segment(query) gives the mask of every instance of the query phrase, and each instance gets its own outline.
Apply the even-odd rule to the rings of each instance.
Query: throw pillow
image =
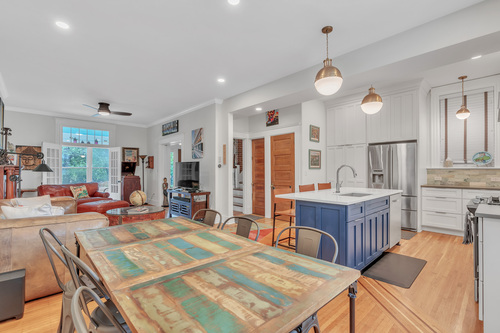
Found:
[[[16,198],[12,200],[14,205],[14,206],[33,207],[38,207],[46,204],[50,206],[51,206],[51,202],[50,197],[49,195],[45,195],[43,196],[34,197],[28,198]]]
[[[70,186],[71,192],[72,192],[75,199],[85,198],[89,197],[85,184],[80,186]]]
[[[52,216],[51,206],[46,204],[38,207],[25,207],[21,206],[15,207],[3,206],[2,209],[3,213],[7,219],[14,219],[30,217],[45,216]]]
[[[64,215],[65,211],[66,210],[62,207],[58,206],[52,206],[51,209],[51,215],[54,216]]]

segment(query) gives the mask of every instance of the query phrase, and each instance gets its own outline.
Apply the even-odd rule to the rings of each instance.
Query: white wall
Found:
[[[41,146],[42,142],[59,143],[59,136],[57,123],[66,121],[75,126],[80,126],[84,128],[90,124],[108,125],[103,123],[96,121],[83,121],[33,114],[19,112],[5,111],[5,127],[12,128],[12,135],[8,139],[14,146],[19,145]],[[111,125],[115,130],[115,142],[123,147],[138,147],[140,154],[146,153],[147,149],[147,145],[146,136],[147,130],[143,128],[119,125]],[[23,181],[21,187],[25,189],[30,188],[35,188],[41,183],[42,177],[42,173],[36,173],[28,170],[22,172],[22,177]],[[141,176],[141,166],[136,169],[136,175]]]
[[[155,205],[160,205],[162,201],[162,181],[164,177],[168,178],[170,184],[170,177],[168,173],[168,169],[163,160],[164,150],[164,146],[173,141],[182,142],[182,161],[200,161],[200,189],[211,192],[210,201],[210,207],[215,208],[216,189],[215,184],[216,152],[216,131],[215,127],[216,115],[216,105],[214,104],[203,108],[166,121],[179,120],[179,133],[162,136],[162,124],[153,126],[147,129],[147,143],[148,149],[147,154],[155,157],[155,168],[149,171],[147,181],[147,186],[148,192],[155,194],[151,203]],[[202,159],[192,159],[192,129],[204,128],[204,155]]]
[[[326,111],[325,104],[321,101],[315,100],[302,103],[301,124],[302,129],[301,148],[303,158],[300,160],[302,172],[300,179],[300,184],[309,184],[313,183],[326,182],[326,166],[326,133],[327,129],[326,124]],[[320,150],[321,152],[321,169],[309,169],[309,149]],[[319,142],[310,141],[310,124],[320,128],[320,138]]]
[[[267,127],[266,124],[266,112],[255,115],[248,118],[248,133],[253,133],[267,131],[275,130],[288,127],[293,126],[299,125],[301,121],[301,105],[299,104],[279,109],[279,124]]]

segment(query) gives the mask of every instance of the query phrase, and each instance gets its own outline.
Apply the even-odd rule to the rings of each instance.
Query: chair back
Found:
[[[109,293],[99,278],[93,270],[84,262],[63,245],[62,244],[61,249],[66,259],[71,276],[76,288],[91,285],[97,289],[106,299],[110,299]]]
[[[313,183],[314,184],[300,185],[299,186],[299,192],[315,191],[315,184]]]
[[[192,219],[196,220],[197,217],[202,215],[204,212],[204,217],[199,220],[197,221],[199,221],[210,226],[214,226],[216,221],[217,217],[219,217],[217,228],[221,227],[222,220],[222,216],[218,211],[210,209],[199,209],[194,215]]]
[[[222,231],[226,225],[227,222],[233,219],[234,219],[236,224],[237,224],[236,234],[243,237],[248,238],[249,238],[250,232],[253,224],[255,225],[257,230],[257,234],[255,238],[255,241],[257,241],[259,237],[260,233],[260,228],[258,224],[253,219],[246,217],[238,217],[234,216],[225,220],[221,227]]]
[[[97,294],[88,287],[82,286],[77,289],[71,301],[71,312],[75,328],[78,333],[84,333],[99,332],[99,326],[95,321],[88,308],[87,304],[87,300],[92,299],[97,305],[97,306],[107,318],[112,325],[113,325],[117,332],[126,332],[126,331],[115,318],[109,308],[105,305]],[[86,316],[89,323],[88,327],[86,323],[85,316]],[[109,327],[106,327],[106,331],[110,332]]]
[[[58,274],[56,265],[54,261],[54,257],[51,255],[53,254],[63,263],[65,267],[68,267],[67,263],[65,259],[57,249],[52,245],[47,236],[51,237],[58,245],[60,249],[64,245],[51,230],[45,227],[44,227],[39,230],[39,234],[41,238],[47,254],[54,273],[56,279],[58,284],[62,291],[66,291],[66,286],[60,278],[59,274]]]
[[[285,228],[278,234],[276,242],[274,247],[277,247],[280,239],[281,234],[285,231],[293,229],[296,231],[296,253],[306,255],[312,257],[317,258],[318,253],[322,235],[326,237],[331,239],[333,243],[335,248],[332,260],[332,262],[335,262],[338,254],[338,245],[334,237],[327,233],[321,230],[314,228],[302,226],[291,226],[286,228]]]
[[[275,204],[280,203],[289,203],[295,201],[291,199],[277,198],[276,195],[286,194],[290,193],[294,193],[291,187],[289,186],[285,187],[278,187],[280,188],[273,187],[272,189],[272,193],[274,201]]]
[[[329,183],[318,183],[318,190],[322,190],[329,189],[333,188],[331,186],[331,182],[327,182]]]

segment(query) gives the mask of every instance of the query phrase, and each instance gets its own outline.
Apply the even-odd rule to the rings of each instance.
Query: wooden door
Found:
[[[265,214],[265,153],[264,138],[260,139],[256,139],[252,140],[252,214],[264,216]]]
[[[290,133],[288,134],[279,135],[271,137],[271,183],[272,189],[271,212],[273,211],[274,205],[274,197],[273,188],[279,188],[290,187],[294,193],[295,189],[295,156],[294,137],[294,133]],[[291,208],[288,206],[280,207],[278,204],[277,210],[284,210]],[[282,217],[283,220],[288,220],[288,217]]]

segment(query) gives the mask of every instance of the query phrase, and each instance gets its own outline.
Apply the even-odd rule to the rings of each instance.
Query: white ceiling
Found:
[[[0,70],[8,95],[5,101],[7,110],[29,110],[78,117],[89,117],[96,112],[81,105],[109,101],[112,110],[132,112],[132,117],[109,116],[121,122],[144,126],[217,98],[226,99],[267,83],[314,66],[320,67],[325,55],[325,39],[320,30],[324,25],[333,25],[334,31],[330,36],[330,56],[336,57],[397,34],[480,2],[479,0],[421,0],[417,1],[387,0],[380,1],[366,0],[337,1],[327,0],[242,0],[239,6],[230,6],[226,0],[212,0],[170,1],[154,0],[140,1],[124,0],[118,1],[32,0],[28,1],[6,1],[2,2]],[[66,31],[55,26],[57,20],[66,22],[72,27]],[[226,81],[223,85],[216,82],[217,77],[224,77]],[[443,75],[435,72],[436,84]],[[490,63],[498,64],[498,56]]]

